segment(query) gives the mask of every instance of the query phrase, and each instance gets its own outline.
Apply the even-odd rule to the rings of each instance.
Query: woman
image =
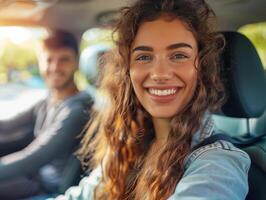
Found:
[[[84,160],[92,151],[94,167],[98,166],[90,175],[82,180],[79,187],[68,190],[62,199],[109,199],[162,200],[166,199],[191,200],[244,200],[248,190],[247,175],[250,163],[248,156],[228,142],[220,141],[192,151],[193,146],[213,134],[214,128],[209,112],[219,108],[223,100],[223,88],[218,75],[218,58],[223,46],[223,38],[212,29],[211,24],[214,14],[203,0],[139,0],[132,6],[124,9],[116,30],[117,36],[117,53],[113,53],[107,60],[101,88],[107,95],[109,100],[107,106],[97,112],[83,141],[83,146],[80,151]],[[90,137],[97,129],[98,133],[95,138]]]

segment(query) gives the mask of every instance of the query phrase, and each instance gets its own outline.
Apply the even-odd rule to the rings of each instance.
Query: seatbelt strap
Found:
[[[217,141],[222,140],[227,141],[231,143],[235,146],[239,148],[241,148],[252,145],[253,144],[260,140],[265,135],[261,135],[256,137],[249,138],[241,137],[240,138],[230,137],[231,136],[224,134],[226,133],[217,133],[219,134],[215,134],[207,138],[192,148],[192,152],[193,151],[203,146],[205,146],[209,144],[215,143]]]

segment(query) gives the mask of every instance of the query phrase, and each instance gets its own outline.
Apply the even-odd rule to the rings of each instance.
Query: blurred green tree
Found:
[[[15,79],[23,79],[28,77],[34,74],[38,76],[39,74],[38,70],[37,69],[37,59],[35,49],[35,41],[28,41],[24,43],[18,44],[12,42],[12,41],[8,40],[4,40],[4,45],[2,45],[2,49],[0,57],[0,83],[4,83],[8,81],[13,81],[12,74],[13,74],[17,73],[18,77]]]

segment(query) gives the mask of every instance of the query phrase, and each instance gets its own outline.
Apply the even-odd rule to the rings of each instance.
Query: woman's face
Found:
[[[160,18],[154,21],[144,23],[140,26],[134,41],[133,42],[130,54],[130,75],[134,90],[137,97],[144,108],[155,118],[170,118],[179,113],[181,109],[185,107],[191,99],[195,91],[197,78],[197,70],[196,70],[198,62],[197,57],[198,53],[198,49],[196,40],[192,33],[182,21],[178,19],[167,21],[163,18]]]

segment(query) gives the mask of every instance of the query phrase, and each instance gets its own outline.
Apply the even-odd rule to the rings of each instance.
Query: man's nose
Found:
[[[49,64],[50,71],[57,71],[60,67],[59,62],[58,61],[54,61]]]

